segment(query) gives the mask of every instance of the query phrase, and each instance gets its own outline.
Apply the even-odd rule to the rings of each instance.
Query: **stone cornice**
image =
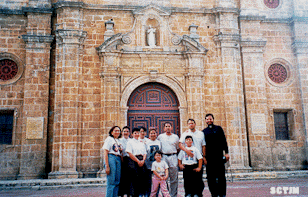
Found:
[[[300,17],[282,18],[268,18],[265,16],[246,15],[245,15],[240,15],[239,18],[242,21],[246,20],[249,21],[260,21],[266,23],[287,23],[298,22],[304,22],[308,23],[308,17]]]
[[[219,7],[208,9],[210,8],[190,8],[186,7],[182,8],[176,7],[167,7],[154,5],[142,6],[122,5],[104,5],[92,4],[88,4],[81,2],[71,2],[65,1],[63,2],[58,2],[53,4],[53,8],[58,9],[58,8],[69,7],[81,8],[85,9],[104,10],[108,10],[127,11],[138,12],[138,10],[146,9],[147,7],[152,6],[159,8],[162,12],[166,12],[168,16],[169,15],[176,12],[183,13],[196,13],[202,14],[223,13],[234,13],[239,14],[239,9],[237,8],[227,8]]]
[[[24,7],[21,9],[17,9],[1,8],[0,10],[0,14],[9,15],[26,15],[28,13],[33,13],[48,14],[52,14],[53,12],[53,8],[49,8],[29,7]]]
[[[36,8],[32,7],[23,7],[22,10],[25,14],[28,13],[37,13],[52,14],[53,12],[53,8],[46,8],[34,7]]]
[[[50,43],[54,40],[54,36],[52,35],[31,35],[25,34],[27,35],[22,35],[22,39],[27,43]]]

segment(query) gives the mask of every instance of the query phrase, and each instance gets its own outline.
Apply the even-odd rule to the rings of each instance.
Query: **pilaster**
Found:
[[[83,49],[83,44],[87,34],[82,28],[81,18],[83,13],[81,9],[80,10],[77,3],[76,6],[57,4],[56,9],[58,16],[58,21],[56,33],[56,67],[55,86],[54,133],[53,149],[52,172],[48,174],[48,178],[77,178],[81,176],[81,172],[78,172],[78,167],[80,163],[80,158],[81,122],[81,100],[79,92],[82,83],[81,76]]]
[[[240,170],[249,170],[247,143],[246,126],[245,116],[244,97],[243,89],[242,72],[240,61],[239,34],[225,34],[221,33],[214,38],[221,53],[222,76],[223,78],[224,103],[226,122],[226,128],[224,128],[227,136],[231,158],[231,165],[233,169]]]
[[[43,178],[45,175],[46,155],[47,147],[47,131],[48,109],[49,87],[50,54],[50,45],[53,40],[50,27],[51,17],[51,9],[46,9],[46,5],[42,12],[41,12],[34,8],[28,6],[25,12],[28,18],[27,33],[26,35],[22,35],[22,38],[26,44],[26,62],[24,75],[25,79],[24,89],[23,118],[21,145],[20,164],[18,179],[24,179]],[[35,4],[38,8],[43,5]]]

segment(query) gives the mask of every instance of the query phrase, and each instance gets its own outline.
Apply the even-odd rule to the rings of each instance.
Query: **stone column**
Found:
[[[25,9],[27,13],[28,24],[27,29],[27,34],[22,36],[23,39],[26,43],[26,57],[25,74],[23,113],[22,113],[24,118],[23,121],[21,142],[20,165],[18,179],[28,179],[41,178],[45,176],[46,155],[47,147],[47,131],[48,109],[49,87],[50,54],[50,45],[53,40],[53,36],[51,34],[51,18],[52,10],[45,7],[41,9],[37,8],[27,7]]]
[[[222,70],[222,82],[224,93],[224,97],[226,125],[224,129],[227,137],[231,159],[230,162],[232,169],[239,170],[247,170],[249,165],[248,158],[245,111],[243,87],[241,63],[240,58],[239,36],[238,21],[238,9],[236,8],[233,0],[220,0],[219,3],[221,7],[216,7],[217,15],[217,22],[219,29],[219,33],[214,38],[219,49],[221,58],[220,62]]]
[[[103,59],[103,67],[101,75],[102,79],[102,104],[101,102],[102,110],[102,116],[104,121],[101,126],[104,135],[102,140],[108,136],[109,129],[115,125],[120,126],[120,104],[121,82],[121,75],[118,74],[117,69],[119,65],[120,57],[120,53],[104,53],[102,57]]]
[[[188,60],[188,72],[185,77],[186,79],[186,91],[187,97],[188,115],[187,119],[191,118],[195,120],[198,129],[201,130],[204,128],[203,122],[204,118],[204,114],[205,110],[204,105],[204,59],[205,55],[204,54],[192,53],[188,53],[187,55],[186,53]],[[182,126],[182,131],[188,130],[187,129],[187,124],[186,124]],[[184,123],[187,123],[187,120],[183,120],[186,122]]]
[[[78,157],[80,152],[81,112],[81,107],[79,91],[82,82],[81,77],[83,46],[87,33],[82,30],[83,25],[81,23],[82,13],[81,4],[72,4],[68,3],[71,7],[64,5],[66,3],[59,2],[55,7],[57,11],[58,22],[57,26],[56,35],[57,40],[56,47],[55,89],[54,130],[53,148],[52,171],[48,176],[48,178],[77,178],[82,175],[78,171],[77,167],[80,162],[80,157]]]

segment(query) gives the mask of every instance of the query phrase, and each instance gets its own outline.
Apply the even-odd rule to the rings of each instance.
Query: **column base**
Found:
[[[48,179],[65,179],[82,178],[83,176],[83,174],[81,172],[73,171],[58,171],[54,172],[50,172],[48,175]]]
[[[45,176],[45,174],[32,174],[28,173],[26,174],[18,174],[16,178],[18,179],[16,180],[22,180],[37,179],[43,179]]]

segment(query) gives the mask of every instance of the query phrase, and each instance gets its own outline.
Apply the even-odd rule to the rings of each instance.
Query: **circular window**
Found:
[[[7,53],[0,53],[0,85],[5,85],[13,83],[17,81],[21,76],[23,72],[23,66],[21,61],[15,55]]]
[[[280,3],[280,0],[264,0],[264,4],[269,8],[273,8],[273,9],[278,7]]]
[[[272,64],[268,69],[268,77],[274,82],[279,84],[285,82],[287,80],[288,74],[287,70],[283,65],[276,63],[277,64]]]
[[[288,62],[285,60],[281,58],[275,58],[268,62],[265,66],[265,75],[269,83],[275,86],[282,87],[283,87],[290,84],[293,78],[292,65]]]
[[[13,61],[8,59],[3,59],[5,60],[0,60],[0,79],[4,81],[10,80],[14,78],[17,74],[18,72],[18,68],[17,64]]]

